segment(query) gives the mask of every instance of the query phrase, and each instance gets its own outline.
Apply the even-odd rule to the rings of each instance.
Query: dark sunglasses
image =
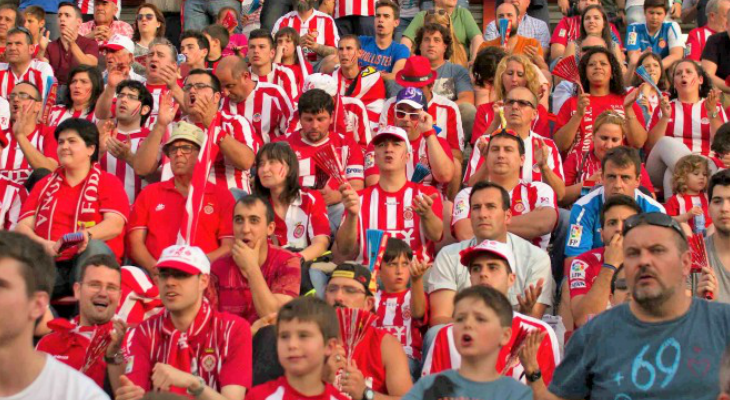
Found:
[[[141,21],[146,18],[146,19],[150,21],[154,19],[155,19],[155,15],[151,13],[147,13],[149,14],[137,14],[136,19],[139,21]]]
[[[657,212],[648,213],[636,214],[626,219],[624,222],[622,234],[625,236],[630,230],[638,226],[647,225],[669,228],[675,230],[686,242],[687,238],[678,222],[676,221],[669,215]]]

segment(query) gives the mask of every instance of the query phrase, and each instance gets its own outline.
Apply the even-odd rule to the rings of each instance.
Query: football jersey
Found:
[[[260,76],[251,71],[251,79],[255,81],[270,83],[275,85],[281,87],[291,100],[297,99],[299,95],[299,89],[294,72],[290,69],[282,66],[276,63],[272,63],[271,71],[266,75]]]
[[[8,145],[0,150],[0,173],[7,178],[21,184],[23,184],[33,170],[25,155],[10,128],[3,133],[9,140]],[[27,137],[32,146],[47,157],[57,160],[57,142],[51,129],[46,129],[42,125],[38,125],[35,131]]]
[[[299,34],[301,39],[310,32],[317,32],[316,43],[326,46],[337,47],[339,40],[338,30],[332,17],[315,9],[306,21],[302,21],[299,15],[296,11],[292,11],[280,17],[276,22],[272,30],[272,35],[275,35],[282,27],[290,27],[296,30]],[[302,47],[303,53],[309,62],[316,62],[319,58],[318,54],[311,50]]]
[[[685,53],[687,57],[696,61],[696,62],[700,62],[702,53],[708,38],[716,32],[711,29],[707,26],[703,26],[694,29],[689,32],[685,45]]]
[[[395,337],[401,344],[407,356],[417,360],[421,360],[422,338],[420,329],[425,326],[425,319],[414,319],[411,314],[411,290],[409,289],[399,293],[387,293],[382,290],[378,290],[375,294],[375,312],[379,318],[376,322],[376,326]],[[427,309],[424,317],[429,314]]]
[[[253,126],[261,142],[268,143],[275,138],[286,135],[288,125],[294,109],[291,101],[285,91],[280,87],[270,83],[262,82],[258,82],[254,91],[249,94],[245,101],[238,103],[232,102],[229,98],[225,98],[220,109],[231,115],[239,115],[245,117]]]
[[[511,204],[510,208],[512,216],[524,215],[539,208],[545,207],[554,209],[557,215],[557,203],[555,193],[551,187],[541,182],[521,182],[510,191],[510,196]],[[454,205],[451,224],[452,230],[457,222],[470,217],[469,199],[471,192],[471,186],[461,190],[454,199]],[[551,238],[551,231],[543,235],[531,239],[534,245],[546,250]]]
[[[576,296],[585,295],[589,292],[602,267],[605,247],[592,249],[574,258],[571,263],[567,272],[569,291],[571,299]]]
[[[116,311],[116,315],[127,323],[132,329],[145,320],[157,314],[163,310],[163,306],[159,296],[159,292],[157,288],[145,271],[138,267],[130,266],[121,266],[121,295],[118,307]]]
[[[0,63],[0,96],[7,99],[9,95],[17,84],[23,81],[28,81],[34,84],[40,92],[42,98],[45,100],[46,94],[54,77],[54,72],[52,67],[46,62],[35,59],[32,59],[26,71],[19,75],[15,75],[8,63]]]
[[[576,15],[572,16],[566,16],[561,19],[555,28],[551,37],[550,44],[562,44],[563,46],[567,46],[569,42],[573,42],[578,40],[580,36],[581,15]],[[614,42],[621,44],[621,41],[619,33],[614,24],[610,23],[611,31],[611,35]]]
[[[595,154],[593,150],[584,153],[574,152],[570,153],[563,164],[565,175],[565,184],[568,186],[587,181],[591,177],[602,170],[602,163]],[[640,174],[640,184],[653,193],[655,190],[643,163],[642,162]]]
[[[667,57],[671,48],[683,46],[681,29],[676,22],[671,21],[669,22],[663,22],[661,27],[654,35],[650,35],[647,27],[645,23],[636,23],[629,25],[627,29],[626,51],[643,51],[647,48],[651,48],[652,52],[659,55],[663,58]]]
[[[380,73],[372,67],[364,67],[355,78],[351,80],[344,77],[340,69],[338,69],[332,73],[338,84],[338,93],[342,96],[348,96],[360,99],[366,106],[372,129],[377,130],[381,114],[383,110],[386,96],[386,92],[385,85]]]
[[[375,15],[375,0],[335,0],[334,17],[336,19],[351,16],[361,16],[366,17]]]
[[[542,321],[513,311],[512,326],[512,335],[508,344],[500,349],[495,370],[500,372],[504,369],[518,332],[522,329],[529,331],[538,330],[546,333],[538,349],[537,357],[538,365],[542,374],[543,381],[547,387],[550,383],[555,369],[561,359],[559,346],[556,334],[548,324]],[[453,330],[453,324],[449,324],[440,329],[433,343],[425,357],[422,372],[422,376],[434,374],[449,369],[458,369],[461,364],[461,357],[456,348]],[[526,383],[523,376],[524,369],[517,358],[517,365],[504,372],[504,376],[510,376],[519,381]]]
[[[277,379],[258,385],[253,388],[247,393],[246,398],[261,400],[350,400],[350,398],[339,391],[331,384],[324,382],[325,388],[324,392],[318,395],[312,396],[306,396],[296,391],[288,382],[285,376],[282,376]]]
[[[100,156],[99,162],[103,170],[116,176],[122,183],[129,198],[130,204],[134,203],[136,197],[144,186],[148,183],[144,178],[136,174],[133,167],[123,160],[118,159],[113,155],[107,151]],[[149,134],[148,128],[141,128],[133,132],[118,132],[117,137],[118,140],[129,144],[131,153],[136,153],[140,144]]]
[[[317,236],[324,236],[329,237],[331,233],[327,211],[327,206],[322,196],[318,191],[305,189],[300,189],[299,195],[294,199],[287,209],[286,213],[283,218],[275,214],[275,233],[279,247],[286,247],[294,249],[303,249],[307,247],[312,243],[312,239]]]
[[[487,134],[490,135],[494,132],[486,132],[486,129],[492,124],[494,117],[493,103],[486,103],[477,107],[471,139],[471,144],[474,145],[480,136]],[[549,123],[549,114],[547,110],[542,104],[538,104],[537,109],[537,118],[532,122],[531,131],[532,131],[543,137],[550,137],[552,136]]]
[[[668,123],[665,131],[665,135],[682,141],[692,153],[707,156],[714,156],[711,147],[710,120],[705,105],[706,99],[702,99],[698,102],[693,104],[683,103],[677,98],[671,101],[672,115]],[[656,108],[652,117],[650,128],[651,129],[658,123],[661,116],[661,108]],[[724,111],[719,105],[717,109],[723,123],[728,121]]]
[[[330,133],[326,139],[320,143],[316,144],[310,142],[302,136],[301,132],[296,132],[285,139],[289,144],[296,154],[299,161],[299,179],[301,187],[310,188],[318,187],[317,174],[318,169],[313,157],[318,152],[326,146],[333,145],[341,163],[344,169],[345,178],[349,180],[364,180],[363,167],[363,155],[360,146],[351,139],[345,138],[335,133]],[[338,185],[335,179],[329,179],[328,184],[331,189],[338,190]]]
[[[81,110],[79,111],[71,109],[67,109],[64,105],[53,105],[49,112],[49,116],[47,125],[50,127],[57,127],[62,122],[69,118],[81,118],[91,122],[96,122],[95,112],[87,112],[87,110]]]
[[[666,202],[665,207],[668,215],[675,216],[687,213],[695,206],[700,207],[703,211],[705,219],[705,226],[701,229],[706,229],[713,223],[709,213],[709,202],[706,193],[701,193],[697,195],[681,194],[675,194]],[[689,224],[693,232],[695,232],[695,218],[691,218],[687,223]]]
[[[22,204],[27,197],[28,193],[24,186],[8,179],[0,175],[0,231],[4,230],[9,231],[13,230],[19,219]]]
[[[148,90],[152,96],[153,100],[153,106],[147,119],[144,126],[151,130],[156,122],[159,114],[159,107],[161,96],[169,92],[169,89],[166,84],[155,84],[145,83],[145,86]]]

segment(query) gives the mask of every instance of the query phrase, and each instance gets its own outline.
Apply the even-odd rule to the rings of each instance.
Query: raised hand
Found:
[[[139,400],[143,398],[145,394],[145,392],[143,388],[134,384],[131,380],[124,375],[120,375],[120,387],[116,390],[115,395],[115,400]]]
[[[425,217],[428,213],[432,213],[432,208],[434,201],[438,194],[434,193],[435,194],[428,195],[422,194],[413,198],[413,211],[421,217]]]
[[[259,269],[260,260],[259,259],[260,249],[262,245],[260,241],[257,242],[251,247],[246,243],[239,239],[236,239],[232,247],[231,252],[234,261],[244,276],[248,279],[250,273],[255,269]]]
[[[359,196],[355,190],[347,183],[340,185],[339,190],[342,195],[342,203],[348,213],[353,216],[357,216],[359,214],[361,206]]]
[[[415,256],[414,258],[409,266],[410,274],[412,282],[415,281],[419,281],[432,265],[432,263],[428,263],[424,261],[420,261]]]
[[[160,101],[157,121],[156,123],[162,126],[166,126],[173,122],[179,108],[179,104],[175,103],[172,95],[169,91],[161,95]]]
[[[540,278],[536,285],[531,285],[526,288],[523,295],[519,294],[517,295],[517,299],[519,304],[519,308],[521,313],[527,315],[531,315],[533,308],[542,292],[544,284],[544,279]]]
[[[418,128],[419,133],[423,134],[433,129],[433,118],[428,112],[421,110],[419,117]]]

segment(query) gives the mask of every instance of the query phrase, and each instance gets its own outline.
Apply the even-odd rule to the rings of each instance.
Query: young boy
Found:
[[[332,385],[322,380],[324,366],[327,358],[335,352],[339,335],[339,323],[334,309],[321,299],[312,297],[299,297],[286,304],[279,310],[276,324],[277,336],[277,354],[285,376],[254,387],[246,397],[248,399],[274,399],[289,400],[305,398],[309,400],[344,400],[349,399]]]
[[[302,86],[306,77],[313,73],[312,66],[303,55],[298,53],[297,49],[300,43],[300,36],[296,30],[290,27],[284,27],[277,32],[275,36],[276,52],[274,62],[292,70],[295,76],[295,79],[301,93]]]
[[[407,400],[435,400],[445,398],[520,400],[532,399],[532,391],[526,386],[508,376],[502,376],[496,368],[503,349],[507,347],[511,340],[513,321],[511,305],[506,296],[495,288],[482,286],[472,286],[457,294],[454,301],[454,316],[453,333],[455,346],[461,358],[461,366],[457,369],[445,371],[440,374],[422,377],[402,399]]]
[[[228,31],[223,25],[214,24],[206,27],[203,31],[203,33],[209,41],[209,52],[206,59],[206,66],[214,71],[216,68],[218,63],[221,59],[223,57],[222,52],[228,45],[230,35]]]
[[[383,329],[398,339],[401,343],[408,358],[411,375],[415,381],[420,374],[422,339],[420,328],[426,326],[427,302],[422,279],[424,273],[428,269],[428,265],[413,258],[413,252],[405,242],[399,239],[389,238],[386,246],[381,265],[380,274],[383,290],[378,290],[375,295],[375,309],[378,316],[376,326]],[[408,289],[409,280],[411,287]]]
[[[669,69],[674,62],[683,58],[684,52],[681,29],[677,23],[672,21],[664,21],[667,15],[668,7],[665,0],[646,0],[643,5],[646,23],[633,23],[627,29],[626,48],[630,65],[635,67],[641,55],[648,47],[650,51],[661,56],[664,68]]]
[[[44,9],[38,6],[29,6],[23,10],[23,16],[25,20],[24,26],[30,33],[32,37],[32,44],[36,46],[34,53],[34,57],[38,57],[39,52],[42,51],[41,55],[45,53],[45,50],[49,42],[49,33],[45,29],[45,13]]]

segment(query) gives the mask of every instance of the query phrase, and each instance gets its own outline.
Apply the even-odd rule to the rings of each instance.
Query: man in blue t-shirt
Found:
[[[730,305],[688,296],[685,290],[692,263],[692,258],[686,237],[678,223],[668,215],[659,213],[646,213],[632,216],[624,221],[623,232],[624,268],[631,300],[600,314],[574,333],[566,347],[565,357],[555,371],[548,393],[540,398],[547,399],[576,399],[713,400],[718,398],[721,355],[730,342]],[[698,296],[704,296],[716,287],[718,281],[708,268],[701,275],[697,289]]]
[[[626,146],[619,146],[608,151],[602,161],[602,178],[603,186],[580,198],[573,206],[571,210],[569,231],[565,249],[566,262],[568,266],[573,258],[589,250],[604,246],[601,235],[600,212],[606,198],[617,194],[621,194],[633,197],[644,212],[665,212],[664,207],[651,197],[639,191],[640,181],[641,162],[637,150]]]
[[[400,24],[399,15],[399,6],[390,0],[380,0],[376,3],[375,28],[376,36],[360,36],[362,52],[359,59],[360,67],[372,66],[379,71],[383,80],[390,81],[395,80],[395,74],[403,68],[406,60],[410,54],[409,49],[404,45],[393,41],[393,35],[396,28]]]
[[[630,66],[635,67],[642,53],[648,48],[654,53],[662,57],[662,64],[665,69],[670,68],[673,63],[683,58],[684,52],[681,29],[677,23],[672,21],[665,21],[668,9],[665,0],[645,0],[644,5],[645,23],[633,23],[627,29],[626,47]]]

